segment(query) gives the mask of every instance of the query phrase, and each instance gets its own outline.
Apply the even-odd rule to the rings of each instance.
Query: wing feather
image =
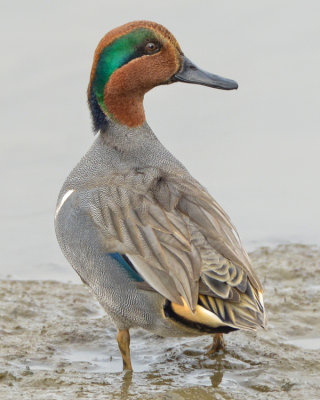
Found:
[[[150,286],[171,301],[182,304],[181,296],[192,311],[196,308],[200,292],[207,308],[213,310],[221,318],[233,324],[247,324],[251,326],[253,320],[257,320],[257,307],[263,310],[257,293],[262,291],[261,284],[253,271],[247,254],[242,246],[238,235],[229,218],[222,209],[200,184],[190,177],[168,176],[153,168],[147,168],[136,172],[130,171],[125,174],[116,174],[102,186],[86,191],[82,200],[105,239],[106,253],[118,251],[128,256],[137,270]],[[235,308],[235,303],[246,310],[239,313]]]

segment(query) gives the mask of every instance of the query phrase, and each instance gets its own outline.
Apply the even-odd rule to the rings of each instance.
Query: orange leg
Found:
[[[225,345],[222,333],[216,333],[213,338],[213,342],[206,353],[208,355],[212,354],[220,350],[224,350],[225,349]]]
[[[127,329],[120,330],[122,329],[118,330],[117,339],[118,345],[122,356],[123,362],[123,369],[132,371],[131,359],[130,354],[130,337],[129,330]]]

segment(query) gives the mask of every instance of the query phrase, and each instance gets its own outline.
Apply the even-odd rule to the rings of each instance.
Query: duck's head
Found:
[[[126,126],[135,127],[142,125],[145,121],[143,102],[144,94],[155,86],[171,83],[178,81],[203,85],[226,90],[237,89],[238,85],[235,81],[223,78],[204,71],[195,66],[189,59],[185,57],[178,43],[172,34],[163,26],[154,22],[142,21],[135,21],[116,28],[105,35],[100,42],[95,52],[88,90],[88,99],[95,131],[105,131],[109,118]]]

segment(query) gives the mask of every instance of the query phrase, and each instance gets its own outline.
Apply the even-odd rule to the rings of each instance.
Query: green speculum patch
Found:
[[[101,108],[105,111],[107,111],[106,106],[104,103],[104,89],[113,72],[133,59],[142,55],[141,50],[141,46],[144,46],[147,40],[151,40],[156,36],[151,30],[144,28],[139,28],[117,39],[103,50],[100,55],[91,89],[94,93]]]

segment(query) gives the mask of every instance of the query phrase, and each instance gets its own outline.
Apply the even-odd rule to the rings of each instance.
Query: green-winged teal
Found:
[[[251,330],[264,324],[264,313],[262,287],[243,248],[236,230],[226,213],[199,182],[192,177],[186,169],[159,141],[146,122],[143,104],[144,94],[156,86],[180,81],[228,90],[237,89],[237,83],[201,70],[185,57],[176,40],[167,29],[154,22],[136,21],[114,29],[103,37],[95,52],[88,91],[88,101],[97,138],[90,149],[66,179],[58,199],[55,220],[56,234],[64,255],[82,279],[91,289],[118,329],[117,338],[125,369],[131,369],[129,328],[141,327],[162,336],[177,336],[215,334],[209,353],[223,346],[222,334],[239,329]]]

